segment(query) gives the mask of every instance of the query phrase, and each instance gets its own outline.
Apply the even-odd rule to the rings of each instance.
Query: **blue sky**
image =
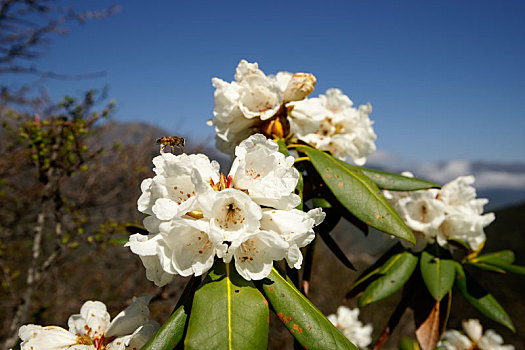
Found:
[[[106,71],[102,78],[77,81],[47,80],[38,82],[48,88],[52,97],[79,94],[86,89],[109,87],[109,97],[116,99],[118,110],[116,118],[121,121],[147,121],[190,139],[211,139],[214,130],[204,124],[212,115],[214,97],[210,79],[215,76],[231,82],[239,59],[259,62],[260,68],[268,74],[284,70],[314,73],[318,80],[313,97],[334,86],[341,89],[357,104],[372,103],[378,149],[415,161],[431,161],[457,159],[510,162],[525,160],[525,2],[521,1],[289,1],[147,1],[126,0],[121,2],[122,12],[101,21],[91,21],[82,26],[72,25],[70,35],[53,39],[46,54],[38,63],[41,69],[73,74]],[[2,84],[20,85],[37,79],[30,76],[3,76]],[[82,3],[86,10],[105,7],[110,2],[97,0]],[[60,2],[78,7],[79,1]]]

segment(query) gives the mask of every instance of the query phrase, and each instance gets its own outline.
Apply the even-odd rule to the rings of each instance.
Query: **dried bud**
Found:
[[[295,73],[292,77],[287,86],[284,92],[284,102],[297,101],[302,100],[308,96],[314,89],[316,79],[314,75],[309,73]]]

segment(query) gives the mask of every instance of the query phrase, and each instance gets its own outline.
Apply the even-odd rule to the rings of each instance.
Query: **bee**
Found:
[[[161,145],[161,150],[160,148],[161,153],[165,153],[165,148],[170,147],[171,152],[174,153],[175,149],[180,148],[182,152],[185,145],[185,140],[183,137],[175,136],[165,136],[156,140],[156,143]]]

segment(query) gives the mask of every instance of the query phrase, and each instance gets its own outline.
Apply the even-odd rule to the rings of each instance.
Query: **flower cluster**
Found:
[[[335,326],[355,345],[359,348],[365,348],[371,344],[373,328],[371,324],[363,325],[362,323],[358,318],[360,310],[358,308],[350,309],[345,306],[339,306],[337,310],[337,314],[331,314],[327,316],[331,323]]]
[[[80,313],[70,316],[68,322],[69,331],[57,326],[48,326],[44,327],[31,324],[22,326],[19,331],[19,336],[22,341],[21,350],[41,349],[56,350],[62,349],[91,350],[129,350],[142,348],[158,329],[159,325],[154,321],[148,319],[149,315],[148,304],[152,296],[144,297],[134,298],[133,304],[121,312],[110,322],[110,316],[104,304],[98,301],[86,301],[81,308]]]
[[[456,330],[447,330],[443,335],[438,345],[446,350],[468,350],[472,349],[489,350],[514,350],[514,346],[510,345],[503,345],[503,338],[493,330],[489,329],[483,335],[483,330],[480,322],[476,319],[470,319],[467,321],[463,321],[462,326],[463,326],[464,334]]]
[[[475,180],[473,176],[461,176],[443,186],[440,190],[434,189],[406,192],[384,191],[385,196],[392,204],[407,224],[414,231],[417,241],[415,251],[423,250],[427,243],[436,242],[446,248],[449,240],[459,241],[467,245],[471,250],[476,251],[481,247],[485,240],[484,227],[488,226],[495,218],[493,213],[483,214],[483,206],[489,201],[486,199],[476,198],[476,190],[472,185]],[[411,173],[402,173],[406,176],[413,177]]]
[[[127,244],[133,252],[139,255],[146,269],[147,278],[160,286],[167,284],[177,274],[182,276],[201,275],[211,268],[216,256],[228,264],[234,258],[236,269],[241,276],[248,280],[262,279],[270,274],[274,260],[286,259],[290,267],[300,268],[303,258],[300,249],[310,243],[315,236],[313,227],[321,222],[325,215],[320,208],[304,212],[294,208],[300,204],[300,197],[294,193],[300,175],[293,166],[294,158],[280,153],[277,144],[260,134],[256,134],[243,141],[235,150],[236,156],[228,176],[219,173],[219,165],[202,154],[177,156],[165,153],[153,158],[155,177],[144,180],[141,186],[142,194],[138,201],[138,209],[149,216],[144,219],[144,225],[150,234],[146,236],[138,234],[132,235]]]
[[[258,68],[258,64],[242,60],[237,67],[234,81],[229,83],[217,78],[211,79],[215,90],[214,118],[207,123],[216,127],[216,142],[217,148],[227,153],[232,153],[233,148],[248,136],[260,131],[269,136],[276,135],[282,138],[292,133],[297,137],[320,149],[331,151],[335,156],[344,160],[349,155],[358,166],[364,164],[367,156],[375,151],[375,136],[369,116],[372,109],[370,104],[355,108],[352,101],[338,89],[329,89],[325,94],[315,98],[306,98],[314,89],[316,79],[312,74],[280,72],[273,76],[267,76]]]

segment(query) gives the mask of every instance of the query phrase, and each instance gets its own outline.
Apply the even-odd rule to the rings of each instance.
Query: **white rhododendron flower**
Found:
[[[214,118],[208,121],[208,125],[216,127],[216,145],[218,149],[226,153],[232,153],[236,145],[249,136],[258,132],[261,128],[264,122],[276,117],[280,113],[286,112],[285,107],[286,102],[302,100],[313,91],[316,80],[312,74],[306,73],[296,73],[280,72],[275,75],[267,75],[259,68],[257,63],[249,63],[242,59],[236,68],[235,81],[229,83],[217,78],[212,78],[212,83],[216,90],[214,94],[215,99]]]
[[[149,231],[156,231],[153,227],[157,226],[163,221],[170,220],[176,217],[180,217],[189,211],[196,199],[195,194],[195,171],[199,174],[200,178],[211,179],[216,182],[219,180],[219,164],[215,161],[210,162],[208,158],[202,154],[190,155],[183,154],[176,156],[170,153],[163,153],[153,159],[155,177],[143,181],[141,185],[142,194],[138,201],[138,210],[146,214],[154,216],[157,220],[148,221]]]
[[[235,78],[239,87],[238,91],[239,93],[238,106],[244,116],[249,119],[254,118],[258,118],[265,120],[270,118],[277,113],[283,101],[284,94],[276,80],[268,77],[259,69],[257,63],[249,63],[245,60],[241,60],[236,70]]]
[[[325,215],[321,209],[313,209],[306,213],[295,208],[301,201],[299,196],[294,193],[300,174],[293,166],[294,160],[292,156],[287,157],[280,153],[276,143],[259,134],[254,134],[235,148],[236,157],[228,177],[219,173],[218,164],[201,155],[183,155],[164,154],[154,158],[156,176],[143,181],[141,188],[143,192],[138,201],[138,210],[150,215],[144,219],[144,225],[150,235],[133,234],[126,245],[134,253],[139,255],[146,269],[147,278],[160,286],[168,284],[175,275],[187,276],[204,274],[211,268],[216,257],[229,264],[233,258],[237,272],[247,280],[262,279],[270,274],[274,261],[286,259],[291,267],[300,268],[302,261],[302,255],[299,249],[310,243],[315,237],[313,227],[321,223]]]
[[[338,89],[328,89],[325,94],[318,97],[290,103],[286,106],[292,108],[290,114],[290,131],[299,138],[322,150],[328,150],[335,156],[343,160],[349,155],[357,165],[363,165],[367,157],[375,151],[375,144],[376,136],[372,127],[373,122],[369,118],[372,108],[370,104],[360,106],[355,108],[352,101]]]
[[[408,226],[414,231],[417,242],[416,247],[412,250],[419,251],[425,248],[426,244],[435,242],[444,247],[448,247],[448,240],[454,240],[462,242],[475,251],[481,247],[486,237],[483,229],[495,219],[494,213],[483,214],[483,207],[489,200],[476,198],[475,188],[471,186],[474,182],[474,176],[461,176],[445,185],[440,189],[432,189],[406,192],[384,191],[385,197],[389,200]],[[402,173],[406,176],[413,177],[411,173]]]
[[[337,310],[337,314],[332,314],[327,316],[331,323],[339,329],[343,334],[347,338],[355,345],[359,348],[365,348],[371,344],[373,328],[371,324],[363,325],[361,321],[358,318],[360,310],[358,308],[352,309],[345,306],[339,306]]]
[[[262,211],[260,206],[251,199],[249,195],[237,189],[231,188],[227,188],[218,192],[213,196],[203,197],[202,209],[204,217],[210,219],[210,227],[209,231],[213,241],[217,244],[221,244],[225,241],[231,242],[235,241],[242,240],[244,235],[257,231],[260,226],[260,220],[262,216]],[[205,202],[210,204],[209,206]]]
[[[235,259],[235,265],[236,269],[241,276],[247,280],[258,280],[262,279],[270,274],[272,269],[274,260],[281,260],[285,255],[288,245],[286,241],[276,233],[269,231],[257,231],[245,235],[240,239],[232,243],[224,257],[225,262],[230,262],[232,255]]]
[[[308,98],[316,83],[316,79],[312,74],[280,72],[275,75],[266,75],[259,69],[258,64],[241,60],[236,70],[235,81],[229,83],[217,78],[211,79],[215,90],[214,118],[208,121],[208,125],[215,126],[216,132],[216,147],[226,153],[233,153],[234,147],[250,135],[260,132],[269,137],[273,135],[284,138],[291,134],[320,149],[330,151],[335,156],[343,160],[350,156],[357,165],[363,165],[367,157],[375,151],[376,136],[372,127],[373,122],[369,118],[372,108],[370,104],[354,107],[353,102],[338,89],[328,89],[325,94],[315,98]]]
[[[19,336],[22,341],[21,350],[42,349],[63,349],[86,350],[93,349],[100,350],[104,349],[111,350],[140,349],[155,333],[159,329],[159,324],[149,319],[149,311],[148,306],[151,296],[134,298],[133,304],[120,313],[111,321],[105,305],[98,301],[86,301],[81,308],[80,313],[70,316],[68,323],[69,331],[57,326],[49,326],[45,327],[31,324],[22,326],[19,331]]]
[[[503,338],[493,330],[487,330],[483,335],[483,329],[478,319],[471,319],[462,322],[464,334],[456,330],[447,330],[443,335],[438,345],[447,350],[468,350],[472,349],[489,350],[513,350],[516,348],[511,345],[503,345]]]
[[[265,138],[262,134],[257,134],[244,141],[236,148],[235,152],[236,158],[229,173],[233,179],[233,184],[235,188],[248,191],[252,199],[259,204],[262,205],[280,209],[290,209],[294,208],[300,204],[300,197],[293,192],[298,181],[299,177],[298,171],[293,167],[294,159],[291,155],[287,157],[278,151],[278,145],[274,142]]]
[[[476,190],[472,185],[475,181],[474,176],[461,176],[443,186],[439,194],[439,200],[446,204],[448,215],[438,229],[437,239],[439,244],[444,245],[448,239],[454,239],[466,242],[473,250],[477,250],[485,240],[485,236],[483,228],[489,225],[495,219],[495,215],[492,213],[483,214],[483,206],[488,203],[487,199],[476,198]]]
[[[261,220],[261,229],[267,231],[277,233],[282,239],[288,243],[287,250],[285,256],[289,266],[297,269],[301,268],[303,257],[299,248],[306,247],[315,237],[315,233],[312,228],[321,223],[324,219],[326,215],[320,208],[315,208],[306,213],[302,211],[294,209],[290,210],[285,210],[263,209],[263,216]]]

